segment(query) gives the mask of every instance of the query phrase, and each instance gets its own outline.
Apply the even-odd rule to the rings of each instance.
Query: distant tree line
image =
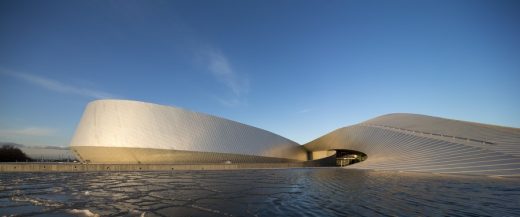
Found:
[[[2,145],[0,148],[0,162],[19,162],[32,161],[32,159],[28,157],[25,153],[18,148],[12,145]]]

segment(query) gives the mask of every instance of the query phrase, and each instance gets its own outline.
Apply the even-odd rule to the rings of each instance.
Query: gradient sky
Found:
[[[210,0],[176,1],[13,1],[3,0],[0,4],[0,142],[14,142],[29,145],[46,145],[67,146],[88,102],[102,98],[130,99],[180,107],[226,118],[265,129],[303,144],[337,128],[353,124],[388,113],[405,112],[516,127],[520,127],[520,1],[457,0],[437,1],[358,1],[278,0],[246,1]]]

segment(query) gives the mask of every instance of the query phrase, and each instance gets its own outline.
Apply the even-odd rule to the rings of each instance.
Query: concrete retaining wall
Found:
[[[268,163],[246,164],[169,164],[88,164],[66,163],[0,163],[0,172],[98,172],[105,171],[109,172],[112,171],[116,172],[121,171],[161,171],[184,170],[219,170],[242,169],[282,168],[292,168],[303,167],[304,163]]]

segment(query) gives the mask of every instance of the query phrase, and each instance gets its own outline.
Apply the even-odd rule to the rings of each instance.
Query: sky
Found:
[[[128,99],[178,107],[222,117],[264,129],[303,144],[338,128],[358,123],[387,113],[413,113],[520,128],[520,1],[456,0],[363,1],[359,0],[275,0],[241,1],[237,0],[153,1],[18,1],[2,0],[0,6],[0,142],[12,142],[33,146],[68,146],[87,103],[97,99]]]

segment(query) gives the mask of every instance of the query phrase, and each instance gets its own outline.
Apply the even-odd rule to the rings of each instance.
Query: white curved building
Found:
[[[367,154],[367,160],[349,166],[349,168],[410,171],[441,173],[455,173],[489,175],[520,175],[520,129],[504,127],[412,114],[391,114],[375,118],[359,124],[338,129],[332,132],[306,144],[306,148],[319,158],[334,154],[336,150],[354,150]]]
[[[306,151],[297,143],[267,131],[240,123],[209,115],[193,112],[178,108],[134,101],[120,100],[98,100],[89,103],[83,115],[71,142],[71,149],[82,162],[99,163],[214,163],[233,162],[294,162],[307,160]]]
[[[178,163],[182,164],[205,163],[255,163],[302,162],[310,166],[334,166],[361,160],[362,162],[350,165],[349,168],[471,174],[490,175],[520,175],[520,129],[481,124],[413,114],[393,114],[381,116],[355,125],[338,129],[302,146],[290,140],[264,130],[236,122],[213,116],[172,107],[134,101],[120,100],[98,100],[88,104],[71,143],[71,148],[81,162],[96,163]]]

